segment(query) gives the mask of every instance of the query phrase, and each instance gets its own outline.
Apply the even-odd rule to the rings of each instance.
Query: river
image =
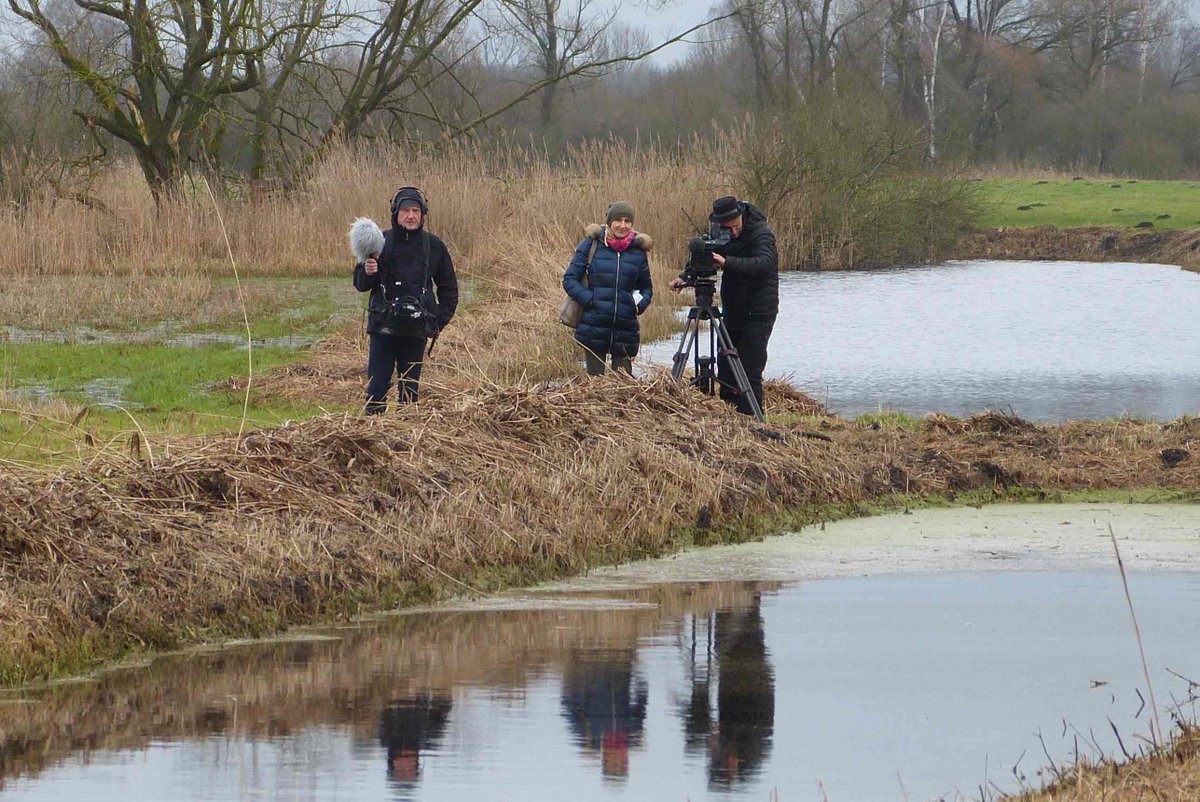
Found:
[[[851,272],[785,273],[780,276],[780,310],[769,348],[768,377],[787,377],[834,412],[849,416],[892,409],[918,415],[938,411],[962,416],[988,408],[1042,421],[1123,416],[1169,419],[1200,410],[1200,274],[1165,265],[1113,263],[969,261],[914,268]],[[640,360],[668,364],[677,343],[673,339],[644,347]]]
[[[757,800],[781,799],[844,802],[970,798],[1037,784],[1077,755],[1119,757],[1144,745],[1155,717],[1195,716],[1192,678],[1200,678],[1200,573],[1194,573],[1200,507],[1161,505],[999,505],[839,522],[752,544],[696,550],[670,558],[599,570],[562,584],[301,632],[284,640],[195,651],[78,682],[9,693],[0,704],[0,799],[345,800]],[[1155,694],[1151,703],[1108,527],[1120,541]]]

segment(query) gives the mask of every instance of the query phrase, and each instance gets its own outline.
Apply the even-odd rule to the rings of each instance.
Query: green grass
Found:
[[[76,345],[53,343],[36,343],[2,348],[2,371],[9,389],[51,398],[86,407],[86,414],[76,423],[72,406],[50,405],[43,408],[0,402],[0,460],[39,464],[71,460],[90,450],[86,437],[101,447],[139,428],[148,433],[167,432],[179,434],[204,433],[238,429],[242,417],[244,395],[240,392],[212,390],[212,385],[247,373],[246,349],[230,345],[174,346],[138,343]],[[309,404],[253,403],[246,412],[249,425],[271,425],[320,413],[321,408]],[[271,346],[254,348],[255,372],[304,358],[302,349]]]
[[[1200,181],[1163,181],[1087,178],[1082,180],[1062,179],[1008,178],[997,179],[988,178],[976,181],[982,213],[977,223],[983,227],[1021,227],[1052,224],[1062,228],[1101,225],[1133,227],[1142,222],[1152,222],[1155,229],[1200,228]]]
[[[0,463],[57,464],[93,455],[96,448],[125,448],[134,431],[155,434],[206,434],[240,429],[245,393],[215,389],[215,385],[249,373],[241,308],[221,302],[212,304],[214,313],[194,322],[116,320],[113,325],[95,325],[99,321],[75,320],[72,325],[92,325],[112,338],[109,342],[55,343],[53,334],[44,342],[0,342]],[[250,281],[257,301],[248,309],[251,337],[258,342],[253,349],[253,371],[259,375],[274,366],[302,361],[307,347],[348,319],[360,319],[367,297],[353,290],[348,277],[331,278],[257,278]],[[248,426],[272,426],[333,410],[310,403],[255,399],[253,393],[246,417]],[[475,281],[462,279],[460,312],[477,302],[485,290]],[[138,340],[146,325],[164,324],[157,343]],[[197,336],[193,345],[172,344],[191,335],[223,335],[217,343]]]
[[[94,453],[93,447],[124,447],[131,432],[182,434],[202,434],[239,429],[243,414],[244,393],[213,389],[218,383],[248,374],[244,322],[239,311],[200,324],[170,326],[163,337],[186,339],[187,334],[228,336],[228,341],[207,342],[199,336],[195,345],[121,340],[138,332],[137,326],[106,326],[103,330],[114,335],[114,341],[81,343],[39,342],[0,342],[0,387],[9,397],[0,396],[0,461],[52,465]],[[340,323],[360,314],[362,298],[343,279],[255,279],[276,302],[251,308],[250,331],[255,340],[279,341],[253,348],[253,369],[257,375],[272,367],[304,359],[306,346]],[[252,396],[246,415],[249,426],[277,425],[289,419],[303,419],[327,410],[301,402],[257,401]]]

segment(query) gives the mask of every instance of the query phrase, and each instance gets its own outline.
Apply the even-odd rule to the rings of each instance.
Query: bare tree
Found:
[[[263,177],[267,167],[272,133],[286,131],[301,141],[305,135],[297,124],[305,119],[293,115],[293,111],[286,108],[283,99],[290,83],[294,82],[300,72],[317,64],[330,35],[344,19],[333,0],[300,0],[296,2],[274,0],[278,19],[291,19],[284,35],[272,38],[261,23],[253,30],[257,39],[267,45],[255,54],[255,71],[262,79],[249,95],[237,95],[232,98],[251,119],[250,151],[250,177],[257,179]]]
[[[349,63],[335,62],[330,64],[336,89],[330,123],[322,139],[322,145],[337,136],[354,137],[360,133],[373,114],[380,113],[394,117],[417,116],[431,119],[442,125],[450,124],[439,115],[436,106],[421,105],[431,79],[451,69],[453,65],[439,63],[438,51],[476,12],[484,0],[398,0],[378,7],[379,14],[361,13],[354,16],[354,23],[367,34],[364,39],[351,41],[342,48],[351,56]]]
[[[169,189],[201,147],[200,131],[217,98],[246,91],[260,82],[255,59],[282,30],[260,40],[251,34],[256,15],[253,0],[124,0],[74,0],[73,12],[57,23],[38,0],[8,0],[9,7],[21,18],[34,25],[70,75],[88,91],[90,101],[74,112],[88,126],[97,126],[130,146],[156,199]],[[98,49],[81,46],[72,36],[72,27],[93,16],[109,22],[113,38]]]
[[[931,6],[926,6],[922,11],[922,25],[925,36],[923,91],[926,110],[929,139],[927,149],[928,158],[932,161],[937,158],[937,119],[938,115],[937,100],[937,84],[940,64],[944,28],[949,9],[948,2],[939,2]]]
[[[1163,54],[1164,68],[1168,81],[1167,91],[1174,93],[1194,85],[1200,77],[1200,26],[1189,20],[1180,24],[1166,41]]]
[[[612,50],[607,34],[620,12],[620,6],[598,11],[593,0],[504,0],[499,4],[498,29],[511,36],[528,65],[532,67],[544,85],[538,94],[538,128],[544,139],[553,144],[557,144],[558,136],[554,123],[556,99],[564,78],[580,63],[598,58],[604,61]],[[605,73],[596,67],[576,74],[583,79],[594,80]]]

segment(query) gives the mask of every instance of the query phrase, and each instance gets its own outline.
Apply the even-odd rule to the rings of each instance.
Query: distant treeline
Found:
[[[6,47],[0,50],[0,195],[15,207],[32,202],[45,186],[87,202],[90,177],[116,156],[133,156],[156,199],[173,190],[187,174],[295,187],[334,141],[373,138],[435,142],[466,138],[529,144],[555,159],[585,140],[609,137],[667,147],[737,130],[770,137],[818,117],[825,122],[872,117],[870,128],[887,131],[916,169],[990,165],[1170,177],[1194,175],[1200,160],[1200,92],[1200,27],[1179,4],[1150,0],[723,0],[700,19],[687,56],[667,67],[648,58],[661,43],[642,30],[634,7],[614,10],[596,0],[428,0],[367,5],[334,0],[276,4],[149,1],[133,4],[9,0],[0,12]]]

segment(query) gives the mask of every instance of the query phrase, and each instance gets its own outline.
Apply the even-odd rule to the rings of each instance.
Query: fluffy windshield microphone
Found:
[[[384,246],[384,236],[378,225],[371,218],[361,217],[353,222],[348,233],[350,248],[355,259],[359,262],[363,262],[370,257],[378,257]]]

